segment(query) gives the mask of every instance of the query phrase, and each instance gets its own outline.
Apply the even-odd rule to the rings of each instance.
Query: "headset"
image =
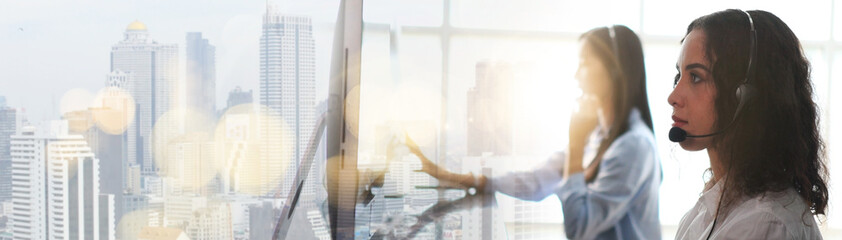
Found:
[[[612,50],[615,57],[616,58],[620,57],[619,56],[619,49],[618,44],[616,40],[616,36],[615,27],[617,25],[609,25],[611,26],[606,26],[606,27],[608,30],[609,35],[612,46]]]
[[[744,80],[736,87],[735,95],[738,101],[737,108],[733,117],[726,127],[718,131],[709,134],[699,135],[688,135],[686,131],[678,127],[673,127],[669,133],[669,139],[673,142],[681,142],[688,138],[699,138],[708,137],[720,134],[727,130],[735,121],[738,116],[743,110],[745,106],[755,92],[754,87],[749,82],[755,70],[754,64],[756,56],[756,48],[757,36],[755,27],[751,16],[746,10],[740,10],[747,16],[750,28],[750,35],[749,33],[750,42],[748,66]]]
[[[608,69],[617,75],[623,74],[622,67],[620,61],[619,48],[618,43],[616,39],[616,31],[615,29],[616,25],[607,25],[606,28],[608,31],[609,39],[611,46],[611,53],[613,57],[616,67]],[[616,80],[615,78],[611,80]]]
[[[756,32],[752,17],[746,10],[740,10],[747,16],[750,27],[750,52],[746,76],[742,83],[737,88],[735,93],[738,101],[737,109],[733,118],[726,128],[712,134],[707,134],[710,136],[721,133],[733,124],[737,116],[743,108],[746,103],[750,98],[754,91],[754,87],[748,83],[754,70],[753,66],[756,55]],[[722,201],[722,196],[720,195],[712,225],[706,239],[709,240],[715,228],[717,222]],[[679,128],[675,127],[670,132],[670,140],[676,142],[673,139],[673,130],[678,129],[686,135],[684,131]],[[723,193],[727,186],[723,185]],[[697,137],[695,136],[685,136],[688,137]],[[730,173],[730,166],[728,170]]]

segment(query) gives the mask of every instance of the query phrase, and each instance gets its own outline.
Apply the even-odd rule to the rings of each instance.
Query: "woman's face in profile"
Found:
[[[580,41],[579,66],[575,76],[579,85],[583,92],[583,97],[588,98],[595,99],[601,102],[608,101],[611,94],[611,77],[605,65],[597,56],[593,49],[594,45],[589,43],[586,41]]]
[[[706,55],[705,45],[706,41],[706,34],[700,30],[693,30],[685,37],[676,66],[678,71],[677,82],[668,99],[669,104],[673,107],[673,126],[681,128],[686,131],[688,135],[702,135],[716,132],[713,128],[716,117],[714,106],[714,102],[716,98],[716,88],[711,71],[711,65]],[[688,138],[680,144],[683,149],[691,151],[701,150],[710,147],[711,137],[704,138]]]

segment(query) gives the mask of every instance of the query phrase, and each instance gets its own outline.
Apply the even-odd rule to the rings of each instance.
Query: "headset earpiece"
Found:
[[[736,96],[738,103],[737,108],[734,115],[734,121],[741,112],[745,106],[752,96],[754,91],[753,87],[749,83],[750,80],[754,71],[755,60],[756,52],[756,42],[757,40],[755,27],[751,16],[747,11],[743,11],[747,16],[749,23],[750,30],[749,35],[749,41],[750,46],[749,51],[748,65],[745,78],[743,82],[737,87],[736,92]]]
[[[747,103],[753,96],[754,89],[753,88],[750,84],[744,83],[738,86],[736,90],[736,97],[738,104],[735,112],[734,119],[736,119],[738,114],[742,113],[744,106],[748,104]]]

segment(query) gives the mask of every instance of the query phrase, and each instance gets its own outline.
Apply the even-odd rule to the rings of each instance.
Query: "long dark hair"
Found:
[[[646,89],[646,78],[641,41],[633,31],[625,26],[619,25],[610,26],[614,32],[613,41],[609,31],[609,27],[602,27],[593,29],[581,35],[580,40],[584,42],[584,46],[592,48],[594,56],[609,70],[611,78],[614,120],[607,137],[601,142],[595,158],[586,170],[585,177],[588,182],[593,181],[596,177],[602,157],[612,142],[629,130],[628,119],[633,108],[638,108],[641,117],[652,132],[653,126]]]
[[[808,205],[814,215],[824,215],[828,201],[827,174],[825,163],[824,145],[818,129],[818,110],[813,98],[813,87],[810,78],[810,65],[803,52],[800,42],[788,26],[774,14],[764,11],[749,11],[755,27],[757,37],[753,76],[746,77],[750,50],[750,27],[748,18],[743,11],[730,9],[701,17],[693,21],[687,28],[687,34],[694,30],[702,30],[706,35],[706,55],[712,66],[712,73],[717,95],[714,105],[716,116],[714,127],[718,129],[725,128],[733,119],[738,101],[735,93],[737,86],[749,77],[749,84],[756,90],[727,131],[712,138],[712,145],[727,172],[721,174],[726,177],[722,201],[723,209],[727,209],[741,197],[752,197],[771,192],[782,192],[793,187]]]

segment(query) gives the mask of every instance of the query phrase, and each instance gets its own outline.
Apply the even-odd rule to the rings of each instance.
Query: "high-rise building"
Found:
[[[148,196],[131,194],[127,194],[123,196],[123,209],[125,212],[124,216],[120,219],[117,231],[118,233],[119,239],[135,239],[145,227],[149,226],[149,219],[148,215],[150,214],[149,205],[150,198]]]
[[[4,240],[7,239],[12,240],[12,236],[10,220],[12,213],[12,204],[10,200],[5,202],[0,202],[0,240]]]
[[[225,177],[223,183],[225,192],[230,192],[251,193],[254,195],[258,195],[259,190],[257,186],[259,180],[255,175],[248,172],[257,170],[255,158],[254,149],[256,145],[250,147],[249,142],[253,127],[250,123],[252,122],[253,116],[249,114],[248,109],[237,108],[232,110],[219,120],[224,132],[216,134],[221,134],[220,138],[224,139],[219,147],[221,148],[221,154],[219,157],[224,158],[224,171]]]
[[[134,98],[136,114],[126,130],[127,157],[129,164],[140,164],[143,175],[150,175],[157,170],[153,159],[152,130],[156,120],[165,113],[178,105],[178,46],[174,44],[162,44],[152,40],[149,36],[146,25],[138,21],[133,21],[126,29],[123,40],[112,46],[111,57],[111,70],[114,77],[126,79],[125,90]],[[174,133],[178,131],[177,126],[171,126],[172,129],[163,129],[164,131]]]
[[[261,140],[258,135],[257,115],[251,105],[230,107],[219,121],[219,127],[215,137],[222,140],[217,142],[218,153],[217,157],[221,160],[220,166],[222,179],[223,191],[227,193],[240,193],[255,196],[264,196],[266,192],[262,191],[265,186],[263,180],[267,179],[268,172],[261,169],[261,160],[259,153]],[[276,171],[272,176],[278,177],[284,174]]]
[[[0,96],[1,101],[0,102],[0,160],[9,161],[11,156],[10,153],[10,136],[14,134],[16,130],[17,126],[17,118],[16,109],[10,107],[5,104],[5,97]]]
[[[126,170],[126,180],[125,187],[126,185],[125,191],[127,195],[141,195],[141,171],[139,165],[129,165]]]
[[[0,234],[9,234],[9,237],[11,237],[11,231],[9,221],[9,219],[12,213],[12,206],[11,201],[8,201],[4,202],[0,202]]]
[[[109,87],[113,87],[125,90],[129,88],[128,84],[132,83],[131,74],[118,69],[117,70],[113,70],[107,75],[106,86]]]
[[[245,240],[249,239],[249,207],[261,203],[261,201],[256,197],[243,194],[228,194],[230,195],[221,196],[219,199],[228,204],[231,210],[232,232],[232,239],[239,240]]]
[[[247,91],[249,92],[243,91],[238,85],[236,88],[229,92],[229,96],[228,96],[226,109],[228,109],[237,105],[252,103],[253,101],[253,95],[252,90]]]
[[[186,106],[197,111],[201,114],[211,117],[214,116],[216,109],[216,96],[215,47],[209,43],[208,39],[204,39],[201,32],[188,32],[186,35],[186,77],[185,88]],[[189,129],[189,124],[185,126]]]
[[[272,202],[264,200],[263,204],[257,204],[249,207],[249,239],[271,239],[273,236],[273,231],[276,224],[282,213],[282,209]]]
[[[232,228],[231,211],[230,206],[226,203],[212,203],[207,207],[193,211],[185,228],[188,235],[191,239],[220,240],[225,240],[232,239]]]
[[[12,231],[15,239],[47,239],[47,214],[46,203],[47,190],[45,173],[46,167],[46,138],[35,138],[35,129],[31,127],[24,127],[19,134],[11,137],[11,149],[13,174],[23,176],[12,178],[13,190],[19,193],[13,194],[13,213],[11,219]],[[21,185],[14,185],[18,182],[24,183]]]
[[[99,201],[100,209],[98,216],[99,220],[98,233],[99,239],[116,239],[116,224],[120,217],[116,215],[117,203],[115,199],[117,195],[111,194],[99,194]],[[111,211],[103,211],[103,209],[107,209]]]
[[[147,226],[151,226],[156,227],[165,226],[165,204],[166,200],[164,197],[151,195],[152,194],[143,194],[146,196],[152,196],[148,199],[146,210],[145,208],[147,219],[148,219]]]
[[[155,227],[143,227],[139,234],[135,235],[132,239],[137,238],[137,240],[159,240],[163,239],[170,240],[188,240],[191,238],[181,229],[177,228]]]
[[[176,195],[168,195],[163,203],[164,205],[164,226],[169,227],[174,227],[183,228],[187,225],[195,211],[208,207],[208,198],[194,195]]]
[[[69,135],[67,121],[53,121],[49,131],[38,131],[32,127],[24,128],[20,134],[12,137],[13,199],[13,233],[15,239],[114,239],[114,204],[113,199],[100,194],[99,162],[81,135]],[[100,220],[110,221],[104,224]]]
[[[498,156],[512,154],[513,114],[513,68],[509,63],[484,61],[476,64],[476,85],[468,91],[467,96],[468,129],[467,134],[467,156],[481,156],[485,153],[491,153]]]
[[[485,240],[506,239],[506,229],[504,226],[503,215],[512,210],[507,208],[492,206],[490,202],[483,201],[482,208],[475,211],[470,211],[462,213],[461,220],[461,232],[463,239],[481,239]],[[487,153],[486,156],[478,157],[465,157],[461,159],[462,168],[463,172],[471,172],[489,177],[493,177],[495,172],[491,167],[500,162],[511,159],[509,157],[491,156]]]
[[[311,210],[306,212],[308,221],[310,222],[312,229],[314,233],[314,238],[320,240],[330,240],[331,238],[326,224],[326,220],[318,210]]]
[[[222,183],[218,181],[221,168],[217,163],[215,143],[206,133],[194,132],[179,137],[171,141],[167,149],[170,159],[167,163],[161,165],[161,169],[162,174],[168,181],[167,185],[171,188],[167,194],[192,194],[204,196],[211,196],[221,193],[221,187]]]
[[[263,19],[263,31],[260,41],[260,104],[266,108],[261,108],[261,116],[282,120],[282,124],[274,125],[267,120],[262,120],[260,133],[265,139],[261,152],[261,168],[271,172],[285,171],[283,178],[263,179],[262,185],[266,194],[283,196],[288,193],[298,168],[300,160],[306,150],[309,138],[315,123],[315,44],[312,31],[312,22],[309,17],[281,15],[274,8],[267,6],[267,12]]]
[[[5,97],[0,96],[0,203],[11,199],[11,179],[12,175],[11,168],[10,141],[10,137],[15,134],[17,127],[17,118],[16,109],[6,106]]]
[[[99,125],[95,123],[95,116],[103,117],[111,113],[109,108],[90,108],[87,110],[83,110],[64,113],[63,119],[68,122],[69,130],[69,134],[76,135],[81,135],[95,156],[99,159],[100,173],[100,179],[108,179],[100,183],[100,193],[112,195],[115,207],[114,217],[118,219],[122,216],[122,199],[124,187],[124,147],[123,134],[111,132],[102,129]]]

